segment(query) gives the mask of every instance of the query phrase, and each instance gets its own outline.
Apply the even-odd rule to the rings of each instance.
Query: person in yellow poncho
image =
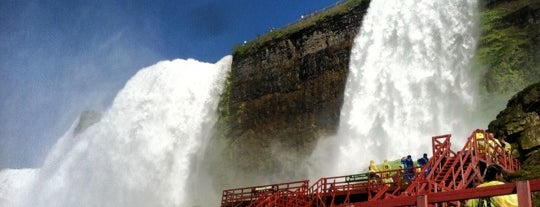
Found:
[[[369,173],[370,177],[378,177],[378,174],[376,174],[380,171],[379,170],[377,166],[374,161],[375,160],[370,160],[369,168],[367,169],[369,169]]]
[[[489,197],[485,198],[473,199],[468,200],[466,206],[469,207],[518,207],[518,200],[516,194],[508,194],[510,195],[505,195]],[[476,187],[484,187],[503,184],[505,183],[500,180],[503,180],[502,168],[495,164],[488,166],[484,178],[484,182]]]
[[[500,154],[502,153],[502,146],[499,140],[495,138],[493,133],[488,133],[488,151],[487,158],[491,159],[494,162],[498,163],[498,159]]]
[[[477,148],[479,154],[483,154],[485,153],[485,149],[486,147],[484,143],[485,138],[483,133],[476,133],[476,134],[475,138],[478,146],[478,150]]]
[[[370,163],[368,170],[369,168],[369,178],[370,182],[375,183],[379,182],[379,179],[380,177],[378,173],[379,173],[379,170],[374,161],[375,160],[371,160]]]
[[[370,160],[370,163],[369,168],[368,168],[370,173],[377,173],[379,170],[377,166],[374,161],[375,160]]]
[[[505,141],[506,140],[500,140],[502,141],[502,145],[505,151],[507,156],[512,155],[512,148],[511,144]]]
[[[384,160],[383,165],[382,163],[383,172],[384,170],[383,177],[383,181],[386,185],[390,186],[393,182],[393,180],[392,176],[393,176],[390,171],[391,169],[391,167],[387,160]]]

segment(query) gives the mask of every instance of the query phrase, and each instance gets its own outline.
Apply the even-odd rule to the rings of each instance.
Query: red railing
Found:
[[[223,191],[222,202],[222,207],[251,206],[331,206],[362,203],[376,204],[380,202],[391,205],[393,202],[409,204],[410,200],[420,195],[433,195],[445,192],[459,192],[464,189],[471,188],[482,182],[483,171],[489,164],[498,163],[506,172],[516,172],[519,168],[519,162],[484,130],[477,129],[469,136],[465,145],[461,151],[455,152],[451,149],[450,134],[432,137],[432,150],[433,156],[429,159],[428,163],[421,168],[416,167],[412,169],[395,169],[376,172],[321,178],[308,188],[309,180],[226,190]],[[451,205],[459,205],[456,198]],[[536,185],[537,180],[532,184]]]
[[[360,202],[344,205],[336,205],[336,207],[341,206],[353,207],[384,206],[413,206],[424,207],[451,202],[456,202],[463,204],[466,200],[471,199],[511,194],[516,193],[518,198],[518,206],[523,207],[532,207],[531,196],[531,192],[535,192],[540,191],[540,179],[535,179],[533,180],[519,181],[505,184],[478,188],[472,188],[443,192],[430,193],[413,196],[384,200]]]
[[[284,197],[291,198],[290,201],[295,202],[299,199],[305,199],[308,194],[309,180],[305,180],[299,181],[292,182],[267,185],[256,186],[224,190],[222,194],[222,201],[221,206],[225,207],[248,206],[257,206],[256,203],[262,203],[271,201],[274,197]]]
[[[490,136],[485,130],[477,129],[470,135],[466,144],[461,151],[464,152],[471,152],[475,161],[481,161],[485,163],[490,164],[496,163],[500,165],[506,171],[512,173],[519,170],[519,161],[513,157],[511,152],[505,150],[500,141]]]

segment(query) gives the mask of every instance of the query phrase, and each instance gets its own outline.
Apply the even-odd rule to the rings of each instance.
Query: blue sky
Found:
[[[52,145],[69,127],[82,110],[104,110],[110,105],[116,93],[122,88],[126,81],[140,69],[165,59],[192,58],[206,62],[214,62],[231,53],[233,46],[253,39],[273,28],[279,28],[299,20],[300,16],[334,5],[337,0],[244,0],[222,1],[214,0],[180,1],[121,1],[99,0],[88,1],[74,0],[42,1],[16,0],[1,0],[0,5],[0,168],[14,168],[39,167]]]

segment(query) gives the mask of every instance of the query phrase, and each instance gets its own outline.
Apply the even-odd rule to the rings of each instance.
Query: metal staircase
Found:
[[[408,195],[417,193],[436,192],[439,190],[445,190],[443,191],[462,189],[474,186],[482,181],[482,173],[486,166],[495,163],[499,165],[506,171],[511,173],[518,170],[518,165],[513,162],[498,162],[499,158],[502,160],[507,160],[512,157],[499,146],[495,145],[478,145],[478,141],[482,138],[486,140],[486,143],[495,143],[494,138],[489,138],[484,130],[477,130],[472,133],[463,149],[457,152],[452,151],[450,140],[451,135],[436,136],[432,138],[433,155],[429,162],[422,168],[420,172],[415,175],[415,181],[402,193]],[[489,152],[493,152],[490,155],[477,153],[478,151]],[[482,149],[478,148],[485,147]]]
[[[432,156],[422,168],[414,168],[414,179],[410,179],[406,169],[394,169],[383,171],[341,176],[321,178],[310,187],[308,180],[294,182],[227,190],[223,191],[221,207],[302,207],[350,206],[352,203],[356,206],[383,206],[390,205],[395,206],[406,205],[401,201],[416,196],[437,193],[445,193],[472,188],[481,183],[484,171],[491,164],[499,164],[506,172],[513,173],[519,169],[519,162],[511,156],[511,152],[506,151],[497,140],[484,130],[478,129],[471,133],[464,147],[458,151],[451,150],[450,134],[432,137]],[[444,202],[444,206],[461,206],[459,201]]]
[[[485,130],[478,129],[471,134],[462,150],[455,152],[451,149],[450,134],[432,137],[433,155],[427,164],[423,167],[419,173],[415,174],[415,180],[403,191],[395,191],[387,194],[380,199],[387,199],[411,196],[430,193],[454,191],[473,187],[482,182],[483,173],[487,166],[491,164],[498,164],[507,172],[512,173],[518,170],[519,166],[516,159],[512,158],[511,154],[507,152],[499,145],[497,140],[489,135]],[[459,206],[459,203],[449,203],[450,206]]]

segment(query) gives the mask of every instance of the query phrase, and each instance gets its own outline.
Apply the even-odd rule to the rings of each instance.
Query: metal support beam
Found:
[[[526,181],[517,181],[516,184],[517,193],[518,199],[518,203],[520,207],[532,207],[530,186],[528,180],[524,180]]]
[[[428,202],[427,195],[418,195],[417,198],[417,207],[428,207]]]

